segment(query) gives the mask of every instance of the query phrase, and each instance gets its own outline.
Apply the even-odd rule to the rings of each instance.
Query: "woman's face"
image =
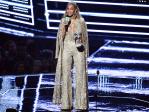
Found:
[[[66,12],[68,17],[69,16],[70,17],[74,15],[75,9],[74,5],[70,4],[67,6]]]

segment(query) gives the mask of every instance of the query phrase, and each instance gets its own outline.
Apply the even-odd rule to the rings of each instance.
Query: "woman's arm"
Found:
[[[81,17],[82,30],[82,40],[84,44],[85,50],[86,55],[85,53],[86,57],[86,59],[89,55],[89,48],[88,37],[87,26],[84,19],[82,18]]]
[[[57,34],[56,41],[56,45],[55,58],[57,59],[59,54],[60,48],[61,47],[60,44],[61,40],[63,40],[65,35],[65,25],[63,23],[64,19],[63,21],[63,17],[60,22],[59,27]]]

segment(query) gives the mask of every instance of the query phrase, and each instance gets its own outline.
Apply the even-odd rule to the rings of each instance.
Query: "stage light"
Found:
[[[139,3],[147,3],[147,0],[138,0]]]
[[[10,1],[1,0],[0,3],[0,19],[11,21],[21,23],[30,25],[34,25],[34,20],[33,5],[33,0],[29,0],[27,1],[22,1],[18,0]],[[31,3],[29,4],[28,5],[28,1]]]
[[[141,4],[136,4],[138,3],[134,4],[126,3],[121,3],[107,2],[103,2],[89,1],[79,1],[77,0],[74,2],[78,3],[82,4],[80,3],[85,4],[92,4],[103,5],[107,5],[120,6],[134,7],[149,7],[149,5]],[[68,0],[47,0],[45,1],[49,1],[62,2],[71,2]],[[142,0],[144,1],[146,0]]]
[[[112,13],[102,13],[88,12],[80,12],[81,15],[88,16],[104,17],[117,18],[121,18],[134,19],[138,19],[149,20],[149,16],[137,15],[124,14]],[[58,10],[48,10],[46,14],[48,13],[51,14],[49,13],[56,14],[64,14],[64,11]]]
[[[112,50],[123,51],[136,52],[144,52],[149,53],[149,49],[145,48],[147,49],[143,48],[137,48],[123,47],[116,47],[112,46],[108,47],[109,46],[103,46],[102,49],[107,50]]]
[[[0,27],[0,32],[2,32],[15,35],[20,36],[34,37],[34,34],[32,33],[27,32],[23,31],[21,31],[13,29],[2,27]]]
[[[21,88],[21,93],[19,105],[19,111],[23,110],[22,109],[24,97],[24,91],[26,88],[28,75],[25,75],[24,80],[23,84],[24,83],[22,90]]]
[[[98,25],[111,26],[115,26],[128,27],[132,27],[145,28],[149,28],[149,25],[142,25],[128,24],[114,23],[110,23],[96,22],[87,22],[86,20],[86,24],[89,25]],[[50,18],[49,23],[58,23],[61,21],[59,20],[55,20],[51,19]]]
[[[43,74],[40,74],[39,80],[37,86],[36,91],[36,95],[34,103],[34,107],[33,105],[34,109],[33,107],[33,112],[36,112],[38,102],[39,96],[39,90],[41,85]]]
[[[95,57],[89,60],[96,63],[120,63],[125,64],[123,63],[130,64],[149,64],[149,60],[144,60],[130,59],[126,59],[116,58],[112,58],[108,57],[110,58],[103,57],[99,57],[97,58]]]
[[[86,12],[85,12],[81,12],[82,15],[93,16],[99,17],[103,17],[118,18],[122,18],[137,19],[147,19],[148,21],[149,17],[148,16],[136,15],[119,14],[104,13],[100,13]],[[149,33],[145,32],[138,32],[124,31],[120,31],[104,30],[88,29],[89,32],[93,32],[106,33],[120,34],[135,35],[147,35],[148,37]],[[103,24],[108,25],[119,26],[124,25],[126,27],[138,27],[145,28],[149,28],[149,26],[147,25],[139,25],[123,24],[118,24],[110,23],[112,24],[105,23],[87,22],[90,24],[97,25],[101,24],[105,25]],[[48,10],[47,13],[45,14],[47,18],[48,16],[46,14],[54,13],[55,14],[63,14],[64,12],[65,11],[55,10]],[[52,29],[56,30],[59,28],[57,27],[51,27],[50,24],[50,19],[48,18],[47,23],[47,27],[48,29]],[[59,21],[54,21],[57,22]]]

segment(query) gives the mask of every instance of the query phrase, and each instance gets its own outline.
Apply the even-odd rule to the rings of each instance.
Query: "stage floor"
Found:
[[[145,112],[149,111],[149,68],[148,70],[149,62],[149,52],[148,47],[149,49],[149,43],[145,42],[119,41],[108,41],[88,58],[88,80],[89,102],[89,111],[97,112],[101,111],[120,112],[118,111],[129,112]],[[4,112],[8,108],[13,108],[21,112],[43,112],[54,111],[52,112],[61,111],[59,106],[52,104],[52,99],[55,73],[49,73],[45,74],[41,73],[42,74],[34,74],[14,75],[10,75],[0,76],[0,112]],[[75,90],[75,83],[73,83],[73,90]],[[75,108],[71,111],[75,112]],[[73,74],[73,79],[75,79],[74,76]],[[99,71],[99,74],[96,72]]]
[[[145,111],[149,111],[149,99],[148,101],[149,93],[149,86],[145,86],[149,81],[147,78],[142,78],[138,79],[127,77],[114,77],[107,76],[100,74],[100,76],[95,75],[97,74],[91,75],[91,74],[88,76],[89,80],[89,84],[88,88],[89,92],[89,111],[108,111],[112,112],[125,111],[135,111],[139,112]],[[5,112],[7,108],[13,108],[17,110],[19,111],[17,112],[46,112],[51,111],[55,112],[60,111],[60,106],[55,105],[51,102],[52,98],[54,81],[54,73],[50,73],[52,74],[35,74],[33,75],[29,74],[13,76],[0,76],[0,112]],[[75,112],[75,109],[73,109],[72,112]],[[140,84],[143,83],[143,85]]]

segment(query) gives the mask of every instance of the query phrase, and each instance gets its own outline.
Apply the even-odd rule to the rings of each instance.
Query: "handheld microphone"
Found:
[[[65,30],[67,33],[68,29],[68,28],[71,22],[71,18],[67,16],[66,16],[64,20]]]
[[[68,25],[68,24],[70,21],[70,17],[66,16],[64,20],[64,24],[67,25]]]

